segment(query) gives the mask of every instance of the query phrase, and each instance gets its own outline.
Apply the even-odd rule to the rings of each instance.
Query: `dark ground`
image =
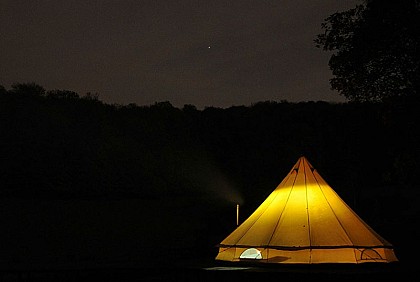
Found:
[[[112,200],[17,199],[11,198],[2,198],[0,202],[0,281],[143,281],[229,281],[240,279],[247,281],[303,281],[318,279],[325,281],[364,281],[391,280],[404,281],[413,275],[417,269],[415,263],[411,264],[411,254],[416,253],[416,247],[410,244],[416,235],[413,224],[401,218],[399,225],[394,226],[391,241],[396,243],[396,253],[400,261],[392,264],[330,265],[309,265],[305,266],[275,265],[249,265],[228,263],[213,260],[217,253],[216,244],[232,229],[223,227],[218,216],[209,217],[213,212],[188,201],[183,202],[140,200],[136,199]]]
[[[387,225],[386,236],[394,245],[399,262],[390,264],[332,265],[309,265],[305,266],[275,265],[249,265],[228,263],[213,260],[218,252],[215,246],[233,228],[220,225],[222,220],[217,214],[209,216],[214,210],[198,209],[196,205],[187,200],[183,202],[139,200],[100,200],[24,199],[2,198],[0,202],[0,281],[34,281],[38,282],[63,281],[230,281],[311,281],[315,279],[325,281],[350,281],[354,282],[371,281],[411,281],[418,270],[415,259],[418,249],[415,243],[418,236],[415,217],[403,216]]]
[[[78,268],[18,270],[1,272],[1,281],[108,281],[233,281],[255,281],[307,281],[311,280],[332,281],[398,281],[412,281],[414,271],[398,263],[394,264],[378,265],[289,265],[260,266],[224,263],[211,260],[204,261],[170,263],[148,267],[135,266],[129,267],[119,266]]]

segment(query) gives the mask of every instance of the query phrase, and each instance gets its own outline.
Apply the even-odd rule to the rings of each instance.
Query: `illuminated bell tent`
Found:
[[[393,246],[378,234],[369,226],[346,204],[317,172],[305,157],[301,157],[280,184],[252,214],[218,245],[219,251],[216,260],[229,261],[249,261],[265,263],[301,264],[336,263],[348,263],[357,264],[369,262],[377,262],[386,263],[398,261],[393,250]]]

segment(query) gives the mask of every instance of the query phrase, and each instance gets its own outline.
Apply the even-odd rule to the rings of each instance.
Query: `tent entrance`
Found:
[[[260,251],[258,249],[254,248],[249,248],[242,252],[242,253],[239,258],[242,259],[256,259],[258,260],[263,258]]]
[[[385,260],[381,257],[381,256],[376,250],[372,249],[365,249],[361,252],[361,256],[360,260],[377,261]]]

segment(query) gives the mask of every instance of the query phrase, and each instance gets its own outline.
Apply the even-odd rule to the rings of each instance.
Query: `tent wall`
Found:
[[[309,264],[326,263],[356,263],[356,264],[372,262],[393,262],[398,261],[393,251],[386,248],[361,249],[349,248],[327,249],[320,249],[288,250],[280,250],[265,248],[267,249],[259,249],[263,259],[254,259],[253,262],[270,263]],[[231,247],[233,248],[220,248],[216,259],[221,260],[234,262],[237,261],[249,261],[249,259],[246,260],[240,259],[240,255],[248,248]]]

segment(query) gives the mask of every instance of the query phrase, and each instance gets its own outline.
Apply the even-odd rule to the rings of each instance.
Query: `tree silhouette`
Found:
[[[65,90],[50,90],[46,92],[46,96],[50,98],[65,99],[77,99],[79,98],[79,94],[73,91]]]
[[[7,93],[7,91],[3,85],[0,85],[0,95],[3,95]]]
[[[354,8],[347,11],[333,14],[327,18],[321,25],[325,33],[317,35],[315,42],[317,47],[327,51],[335,51],[328,62],[334,77],[330,80],[331,88],[339,91],[339,93],[351,101],[383,101],[393,97],[409,96],[418,95],[420,71],[420,56],[418,50],[420,46],[420,8],[419,1],[415,0],[396,1],[392,0],[366,0],[364,5],[358,5]]]
[[[31,83],[16,83],[12,84],[12,88],[10,91],[11,93],[23,96],[34,96],[32,97],[40,96],[44,96],[46,91],[43,87],[33,82],[29,82]]]

